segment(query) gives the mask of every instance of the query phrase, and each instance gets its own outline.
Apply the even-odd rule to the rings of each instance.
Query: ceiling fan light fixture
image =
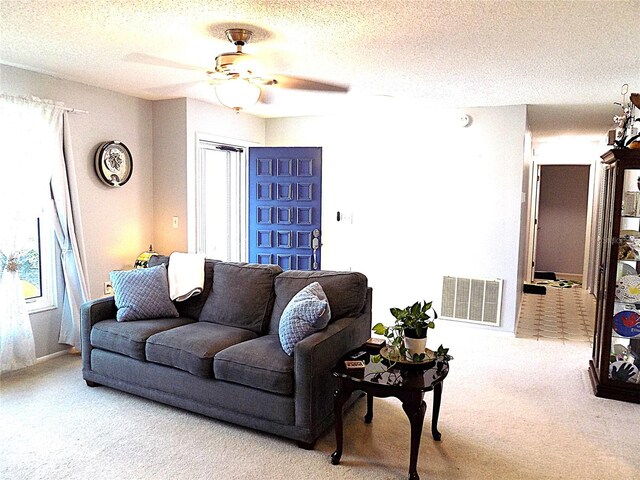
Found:
[[[223,75],[238,74],[244,76],[252,76],[258,71],[259,65],[253,56],[245,53],[230,52],[228,53],[220,54],[215,58],[216,64],[215,71]]]
[[[259,87],[242,78],[226,80],[215,86],[215,92],[218,99],[221,104],[238,112],[243,109],[250,107],[256,103],[260,97],[261,91]]]

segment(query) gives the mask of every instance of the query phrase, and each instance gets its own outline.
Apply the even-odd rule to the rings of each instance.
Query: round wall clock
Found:
[[[96,151],[95,162],[95,168],[97,176],[104,183],[112,187],[118,187],[123,185],[130,179],[133,168],[133,162],[131,154],[129,150],[123,143],[114,140],[101,144]]]

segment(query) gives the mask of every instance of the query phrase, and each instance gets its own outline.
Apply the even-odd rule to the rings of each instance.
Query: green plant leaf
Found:
[[[370,361],[373,363],[380,363],[382,359],[381,355],[377,354],[370,357]]]
[[[417,335],[424,337],[425,331],[429,328],[435,328],[434,320],[438,318],[437,312],[433,308],[433,302],[424,300],[418,301],[402,309],[396,308],[391,308],[390,310],[396,320],[393,326],[389,328],[394,330],[393,335],[403,335],[405,329],[410,329],[415,330]]]
[[[437,358],[441,358],[444,360],[453,360],[452,356],[448,354],[450,348],[446,348],[441,344],[435,353]]]
[[[386,335],[386,327],[381,323],[377,323],[372,329],[373,332],[379,335]]]

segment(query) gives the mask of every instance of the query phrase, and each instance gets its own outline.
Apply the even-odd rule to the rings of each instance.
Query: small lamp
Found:
[[[215,92],[217,97],[221,104],[238,112],[255,104],[259,99],[261,92],[259,87],[242,78],[224,80],[223,82],[215,86]]]
[[[143,252],[139,254],[134,263],[134,268],[136,269],[147,268],[148,266],[149,259],[156,254],[153,250],[151,243],[149,246],[149,250]]]

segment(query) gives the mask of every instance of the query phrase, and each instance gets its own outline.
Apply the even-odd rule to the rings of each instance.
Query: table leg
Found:
[[[364,418],[365,423],[370,423],[372,422],[373,414],[373,396],[371,393],[367,393],[367,412]]]
[[[404,402],[402,406],[409,419],[411,427],[411,444],[410,455],[409,480],[419,480],[419,476],[417,472],[417,462],[420,444],[421,435],[426,408],[426,404],[422,399],[423,394],[416,394],[416,395]]]
[[[334,407],[335,425],[336,445],[336,449],[331,456],[331,463],[334,465],[338,465],[340,461],[343,450],[343,406],[351,391],[346,391],[347,389],[344,381],[342,378],[338,380],[338,385],[334,394]]]
[[[438,430],[437,427],[439,415],[443,385],[443,382],[439,382],[434,385],[434,399],[433,403],[432,424],[432,437],[437,441],[441,441],[441,434]]]

